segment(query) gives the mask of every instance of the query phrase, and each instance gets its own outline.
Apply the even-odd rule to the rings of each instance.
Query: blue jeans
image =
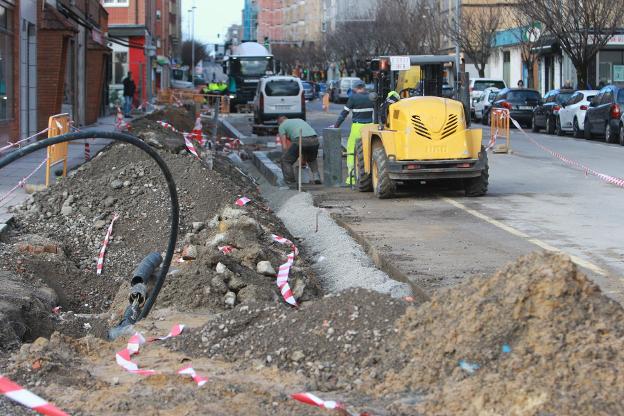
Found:
[[[124,96],[124,102],[123,107],[124,115],[129,115],[132,107],[132,97],[130,96]]]

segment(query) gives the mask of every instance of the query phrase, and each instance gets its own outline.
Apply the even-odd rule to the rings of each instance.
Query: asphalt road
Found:
[[[490,185],[488,195],[481,198],[466,198],[456,191],[417,186],[406,190],[396,200],[380,201],[370,194],[361,194],[348,189],[314,190],[318,203],[342,218],[345,225],[368,240],[377,250],[390,257],[407,276],[429,290],[448,285],[470,274],[488,274],[520,255],[536,249],[558,250],[569,254],[601,287],[612,298],[624,303],[624,235],[618,232],[624,225],[621,209],[624,205],[624,190],[562,163],[529,141],[522,132],[512,129],[512,155],[490,153]],[[527,131],[528,135],[543,145],[601,173],[624,178],[624,147],[602,142],[532,133]],[[322,112],[320,101],[316,100],[308,104],[308,120],[319,133],[336,119],[343,105],[332,104],[329,113]],[[350,120],[342,126],[344,136],[348,135]],[[484,144],[489,140],[489,128],[484,128]],[[483,128],[479,123],[472,128]]]

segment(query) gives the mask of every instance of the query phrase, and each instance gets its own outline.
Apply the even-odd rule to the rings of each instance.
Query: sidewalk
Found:
[[[24,178],[36,169],[46,157],[47,149],[41,149],[12,163],[1,170],[0,171],[0,199]],[[29,197],[23,188],[18,188],[12,195],[0,202],[0,233],[4,227],[4,224],[11,220],[12,214],[8,212],[9,207],[17,205],[21,203]],[[70,144],[68,152],[68,171],[76,167],[85,162],[83,142],[73,142],[77,144]],[[100,118],[96,124],[80,128],[81,131],[99,130],[108,131],[115,131],[115,115]],[[90,153],[92,158],[107,145],[112,141],[108,139],[89,139]],[[26,182],[30,184],[45,184],[45,164]],[[59,165],[52,167],[52,174],[63,165]]]

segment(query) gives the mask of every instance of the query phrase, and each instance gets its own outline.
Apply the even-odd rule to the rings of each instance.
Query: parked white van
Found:
[[[254,108],[254,118],[255,124],[276,123],[278,115],[285,115],[290,118],[300,118],[305,120],[306,116],[306,112],[304,91],[302,83],[299,78],[290,76],[271,76],[260,79],[253,104]]]

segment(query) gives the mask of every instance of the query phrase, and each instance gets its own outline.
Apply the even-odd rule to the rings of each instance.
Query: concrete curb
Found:
[[[217,123],[220,123],[222,128],[228,133],[228,135],[232,136],[244,143],[247,138],[248,137],[243,134],[237,129],[227,120],[223,118],[219,118]]]
[[[283,175],[280,167],[275,164],[268,156],[268,152],[264,151],[254,151],[252,154],[252,160],[254,165],[267,180],[270,183],[274,186],[280,187],[285,186]]]
[[[371,259],[376,266],[390,276],[393,280],[408,284],[412,290],[412,295],[418,304],[424,303],[430,300],[430,296],[420,287],[410,280],[406,274],[401,271],[395,266],[363,236],[354,230],[351,226],[341,219],[334,213],[330,213],[330,217],[340,226],[362,247],[364,251]]]
[[[14,219],[14,216],[11,214],[2,214],[4,215],[0,215],[0,237],[1,237],[9,230],[10,226]]]

